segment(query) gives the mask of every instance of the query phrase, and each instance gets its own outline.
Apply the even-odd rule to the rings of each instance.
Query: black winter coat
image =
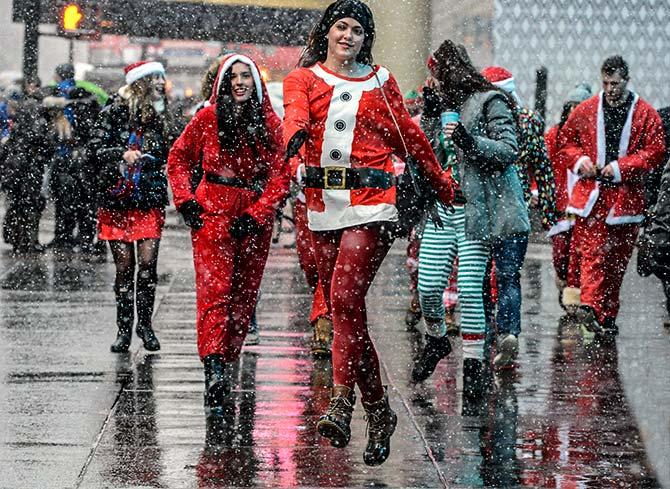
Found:
[[[638,266],[638,272],[644,276],[653,273],[662,279],[670,279],[670,160],[664,167],[657,196],[657,200],[654,206],[648,213],[647,225],[639,241]]]
[[[1,173],[2,187],[12,199],[18,199],[26,201],[39,201],[41,194],[45,165],[51,157],[54,147],[49,137],[49,130],[46,112],[42,107],[40,101],[27,97],[20,105],[15,115],[11,132],[8,140],[3,147],[3,163]]]
[[[174,139],[172,135],[164,136],[162,125],[157,121],[141,128],[139,121],[131,121],[128,103],[119,95],[115,95],[101,111],[91,137],[89,147],[95,156],[98,170],[98,203],[103,208],[120,210],[133,209],[149,210],[150,209],[164,209],[168,205],[167,180],[164,169],[170,147]],[[151,162],[145,162],[139,185],[139,199],[120,199],[112,195],[111,190],[117,186],[122,177],[120,166],[123,162],[123,155],[128,149],[128,143],[131,132],[138,128],[142,129],[144,139],[142,153],[151,155],[156,159]]]

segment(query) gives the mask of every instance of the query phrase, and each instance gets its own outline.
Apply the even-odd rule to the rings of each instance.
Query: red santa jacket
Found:
[[[170,151],[168,159],[167,171],[177,207],[188,200],[195,199],[210,213],[225,213],[230,211],[231,192],[250,192],[242,189],[209,183],[204,178],[194,195],[191,186],[191,174],[200,161],[205,172],[225,177],[234,177],[249,180],[259,177],[267,180],[263,193],[245,209],[236,209],[236,213],[246,213],[262,224],[268,224],[273,221],[277,207],[282,203],[288,192],[290,178],[288,166],[284,161],[283,142],[280,120],[272,108],[266,88],[256,64],[248,57],[237,54],[231,54],[222,61],[208,106],[200,110],[189,123]],[[250,66],[255,83],[256,95],[262,105],[270,141],[270,149],[257,145],[254,152],[247,143],[232,152],[222,151],[218,138],[218,128],[215,104],[220,82],[224,74],[238,60]]]
[[[417,160],[424,173],[438,191],[439,198],[449,204],[453,195],[451,175],[441,170],[428,140],[411,118],[404,105],[402,96],[395,80],[385,67],[375,66],[369,75],[361,78],[348,78],[333,72],[320,63],[311,67],[295,69],[284,79],[284,138],[287,143],[298,130],[307,130],[309,135],[303,155],[305,165],[319,167],[371,168],[394,174],[391,153],[404,158],[406,150],[381,91],[383,90],[407,146],[407,152]],[[315,231],[337,229],[378,221],[396,221],[398,217],[396,206],[396,187],[385,190],[378,188],[344,189],[327,189],[305,188],[308,209],[309,228]]]
[[[614,203],[606,219],[607,224],[626,224],[643,222],[645,208],[644,187],[644,177],[652,169],[661,163],[665,147],[664,140],[664,133],[659,115],[650,105],[634,93],[634,99],[622,132],[619,148],[619,158],[615,162],[606,162],[606,149],[602,93],[587,100],[574,109],[561,132],[559,156],[564,165],[576,174],[583,159],[589,157],[597,167],[601,168],[610,163],[614,169],[616,186],[604,186],[594,179],[578,178],[571,195],[566,211],[582,217],[589,216],[601,193],[617,193],[612,199]]]

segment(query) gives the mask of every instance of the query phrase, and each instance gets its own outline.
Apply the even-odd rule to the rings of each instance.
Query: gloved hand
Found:
[[[234,220],[230,227],[229,232],[234,239],[241,240],[250,235],[257,235],[261,233],[262,229],[255,219],[248,214],[245,213]]]
[[[433,88],[426,86],[423,89],[423,114],[427,117],[439,117],[439,116],[443,110],[444,102],[439,92]]]
[[[204,224],[203,220],[201,216],[205,209],[195,200],[188,200],[181,205],[178,209],[183,218],[186,225],[196,231],[202,228]]]
[[[467,131],[462,124],[459,123],[454,131],[452,138],[455,144],[466,153],[472,153],[476,148],[476,144],[474,139]]]
[[[308,133],[306,129],[301,129],[294,134],[289,141],[287,145],[285,157],[286,161],[290,160],[292,158],[297,155],[300,149],[308,138]]]

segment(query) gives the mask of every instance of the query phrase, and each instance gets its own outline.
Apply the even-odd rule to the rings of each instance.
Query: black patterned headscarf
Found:
[[[339,19],[352,18],[359,22],[363,28],[365,35],[363,45],[356,61],[363,64],[372,64],[372,48],[375,38],[375,26],[372,12],[366,4],[359,0],[338,0],[327,7],[318,23],[314,26],[309,36],[308,42],[299,62],[299,66],[310,66],[319,61],[325,61],[327,54],[327,36],[330,29]]]
[[[334,23],[343,18],[352,18],[359,22],[363,28],[366,36],[373,35],[375,30],[373,15],[370,9],[366,4],[359,0],[338,0],[330,5],[325,11],[322,20],[320,24],[324,26],[326,33]]]

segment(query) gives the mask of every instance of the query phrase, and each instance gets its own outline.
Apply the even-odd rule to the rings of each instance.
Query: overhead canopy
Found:
[[[183,2],[207,4],[230,5],[264,7],[279,8],[302,9],[325,9],[333,0],[254,0],[250,1],[236,0],[165,0],[163,1]]]
[[[303,45],[313,24],[319,19],[322,11],[330,2],[322,0],[257,0],[253,1],[223,0],[198,1],[194,0],[81,0],[100,7],[100,29],[103,34],[119,34],[132,36],[168,39],[191,39],[278,45]],[[57,23],[60,2],[56,0],[41,0],[41,19],[43,23]],[[14,22],[22,22],[29,13],[30,0],[14,0]]]

